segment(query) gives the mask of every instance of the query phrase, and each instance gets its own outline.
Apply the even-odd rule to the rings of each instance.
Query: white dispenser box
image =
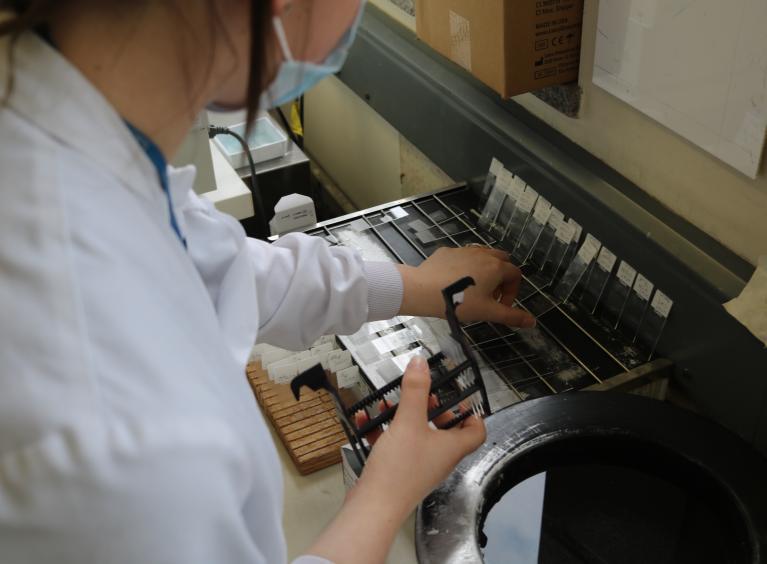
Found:
[[[287,135],[273,121],[268,115],[264,115],[256,120],[247,141],[254,164],[283,157],[289,150],[289,141]],[[221,152],[235,169],[240,169],[249,165],[247,156],[240,142],[232,135],[220,134],[213,139]],[[246,123],[242,122],[228,127],[234,132],[244,138]]]
[[[283,197],[279,200],[274,209],[275,215],[269,224],[272,235],[281,235],[290,232],[307,228],[315,225],[317,221],[315,208],[313,200],[309,197],[304,195],[294,193]]]

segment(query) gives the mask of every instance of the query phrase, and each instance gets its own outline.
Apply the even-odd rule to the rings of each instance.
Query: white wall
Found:
[[[305,148],[310,155],[332,178],[358,208],[366,208],[404,197],[441,188],[451,183],[451,179],[402,136],[388,123],[336,77],[323,80],[305,96]]]
[[[757,180],[751,180],[617,99],[591,84],[596,28],[598,0],[585,0],[582,60],[580,81],[584,90],[583,105],[579,119],[569,119],[530,94],[515,97],[515,101],[628,178],[662,203],[754,264],[760,255],[767,255],[767,177],[764,164]],[[394,129],[334,78],[325,82],[307,98],[307,147],[359,207],[367,206],[444,185],[449,179],[398,135]],[[408,185],[413,170],[423,170],[423,178]],[[399,12],[401,24],[414,28],[414,20]],[[386,0],[371,0],[389,11],[396,10]],[[411,171],[403,180],[400,176],[405,168]],[[416,155],[409,162],[406,155]]]
[[[598,0],[585,0],[582,56],[579,80],[584,90],[583,105],[579,119],[568,119],[530,94],[514,99],[535,115],[608,164],[672,210],[711,235],[754,264],[760,255],[767,255],[767,178],[764,161],[757,180],[751,180],[591,83],[595,41]]]

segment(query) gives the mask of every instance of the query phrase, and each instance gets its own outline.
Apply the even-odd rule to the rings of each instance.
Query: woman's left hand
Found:
[[[476,284],[465,291],[464,304],[456,310],[461,321],[489,321],[516,327],[533,327],[536,319],[529,312],[512,307],[518,292],[521,279],[520,269],[510,263],[507,253],[499,250],[481,247],[465,247],[461,248],[440,248],[418,267],[400,266],[404,288],[403,300],[400,313],[404,315],[435,317],[445,317],[445,306],[441,291],[449,285],[466,276],[471,276]]]

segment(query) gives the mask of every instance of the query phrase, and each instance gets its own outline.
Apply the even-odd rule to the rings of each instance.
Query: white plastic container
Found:
[[[313,200],[309,197],[304,195],[294,193],[283,197],[279,200],[274,209],[275,214],[269,224],[272,235],[279,235],[307,228],[315,225],[317,221],[315,208]]]
[[[254,163],[258,163],[283,157],[288,151],[289,145],[288,137],[274,122],[267,114],[258,118],[247,140]],[[233,135],[220,134],[215,137],[214,141],[221,152],[227,159],[234,169],[239,169],[248,166],[247,156],[241,144]],[[246,124],[244,122],[228,127],[233,131],[244,137]]]

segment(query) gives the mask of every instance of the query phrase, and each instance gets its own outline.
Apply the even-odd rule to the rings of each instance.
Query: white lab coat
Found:
[[[27,33],[18,40],[15,56],[15,86],[7,107],[0,108],[0,561],[11,563],[279,563],[287,560],[282,525],[282,482],[276,451],[243,373],[248,354],[255,339],[301,350],[322,334],[353,332],[366,320],[395,316],[401,302],[402,282],[393,264],[365,263],[354,253],[302,235],[290,235],[274,245],[248,239],[238,223],[192,192],[193,168],[171,171],[171,189],[181,228],[190,246],[187,253],[170,227],[168,209],[154,168],[111,106],[76,69],[38,37]],[[0,41],[0,93],[6,83],[8,41]]]

